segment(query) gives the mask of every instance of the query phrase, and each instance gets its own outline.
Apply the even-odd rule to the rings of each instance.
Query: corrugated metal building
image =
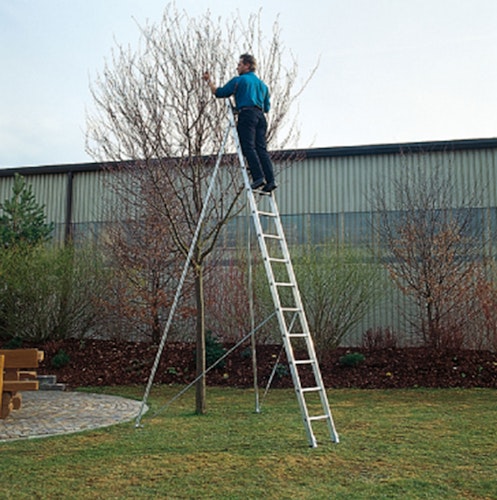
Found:
[[[486,237],[493,247],[497,230],[497,139],[464,140],[312,149],[298,152],[303,159],[280,172],[276,194],[289,242],[309,242],[315,244],[332,239],[354,244],[368,242],[373,237],[370,222],[372,207],[371,193],[374,185],[383,184],[388,192],[388,185],[401,169],[408,169],[422,157],[426,166],[441,168],[452,180],[461,193],[467,192],[467,187],[478,184],[484,188],[475,208],[483,211]],[[10,199],[14,173],[22,174],[33,188],[37,201],[46,207],[47,220],[56,223],[56,236],[61,239],[72,235],[76,238],[87,234],[103,222],[103,202],[106,194],[104,165],[96,163],[0,169],[0,200]],[[393,290],[386,300],[362,322],[348,340],[348,343],[359,341],[361,333],[369,328],[384,327],[403,329],[402,324],[395,311],[395,302],[400,299]],[[229,227],[221,242],[228,246],[239,239],[240,233],[247,224],[241,218]]]

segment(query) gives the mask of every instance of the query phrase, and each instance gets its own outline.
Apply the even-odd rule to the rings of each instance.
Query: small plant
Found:
[[[248,347],[241,351],[240,356],[243,359],[251,359],[252,357],[252,349],[249,347]]]
[[[226,352],[226,349],[222,345],[219,340],[215,337],[211,331],[208,331],[206,337],[206,363],[208,368],[218,361]],[[225,364],[225,360],[221,360],[216,366],[216,368],[224,368]]]
[[[54,356],[51,361],[51,366],[54,368],[59,369],[69,364],[70,360],[70,356],[62,349],[59,349],[59,350]]]
[[[356,352],[352,352],[344,355],[339,358],[339,363],[341,366],[350,367],[354,367],[360,364],[365,361],[365,356],[361,353]]]
[[[22,339],[18,337],[13,337],[4,345],[4,349],[14,349],[21,348],[23,343]]]
[[[289,371],[287,366],[285,364],[279,363],[278,363],[275,368],[275,373],[278,378],[280,378],[280,379],[289,375]]]
[[[131,359],[125,368],[125,371],[129,373],[135,372],[142,372],[145,368],[146,370],[146,361],[142,359]]]

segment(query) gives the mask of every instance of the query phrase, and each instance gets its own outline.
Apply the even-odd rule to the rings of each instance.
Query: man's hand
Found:
[[[212,93],[213,94],[215,95],[216,90],[216,86],[211,80],[210,73],[207,71],[206,70],[203,74],[203,78],[208,84]]]

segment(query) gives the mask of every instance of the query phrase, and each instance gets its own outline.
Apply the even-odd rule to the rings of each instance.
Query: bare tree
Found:
[[[472,208],[475,204],[475,194],[461,191],[456,186],[448,171],[444,171],[441,165],[432,165],[427,161],[428,155],[405,155],[397,175],[375,193],[376,210],[379,214],[376,229],[385,252],[383,256],[391,278],[404,294],[414,301],[415,311],[406,314],[410,322],[421,335],[425,344],[438,349],[444,347],[461,347],[465,340],[464,329],[475,316],[475,302],[467,299],[471,296],[480,269],[484,245],[480,225],[475,220]]]
[[[162,202],[154,198],[157,194],[157,190],[151,186],[147,168],[134,163],[110,165],[105,176],[105,184],[108,197],[105,201],[106,212],[105,217],[109,222],[106,226],[105,237],[100,238],[100,245],[112,272],[107,293],[103,295],[100,301],[108,319],[107,333],[118,337],[131,335],[140,339],[147,338],[158,344],[162,335],[168,310],[171,304],[180,271],[180,262],[178,258],[178,250],[173,241],[169,225],[165,224],[155,207]]]
[[[170,4],[165,10],[161,23],[144,26],[139,46],[135,51],[119,46],[91,88],[96,110],[88,116],[87,149],[97,160],[124,162],[138,159],[147,176],[148,198],[162,225],[167,225],[173,242],[183,255],[187,253],[203,207],[214,154],[218,150],[227,121],[224,104],[213,98],[201,79],[202,72],[207,68],[218,82],[224,81],[233,76],[238,55],[244,52],[252,52],[260,62],[261,74],[272,91],[272,105],[269,138],[271,147],[289,145],[296,137],[294,122],[287,123],[291,106],[307,81],[298,89],[296,83],[297,65],[294,59],[288,68],[283,59],[286,52],[280,38],[280,30],[276,21],[270,40],[263,37],[260,14],[251,16],[245,21],[234,15],[225,21],[213,19],[209,13],[197,18],[191,18]],[[197,322],[197,374],[205,371],[204,278],[204,261],[212,251],[222,228],[236,212],[238,199],[243,189],[239,170],[226,158],[219,184],[208,207],[205,221],[193,252],[192,269],[194,274]],[[197,385],[196,412],[205,412],[205,377]]]
[[[479,312],[476,318],[474,327],[475,331],[470,347],[477,349],[489,349],[493,351],[497,351],[497,271],[495,261],[489,258],[489,263],[481,272],[476,284],[476,293],[468,299],[475,300],[475,304]]]

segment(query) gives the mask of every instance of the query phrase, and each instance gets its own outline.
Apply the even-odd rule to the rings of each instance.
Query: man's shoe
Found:
[[[262,178],[257,180],[253,182],[252,181],[251,188],[253,190],[259,189],[262,185],[263,186],[265,181]]]
[[[276,189],[277,187],[276,183],[273,181],[271,182],[266,184],[262,189],[263,192],[269,193]]]

